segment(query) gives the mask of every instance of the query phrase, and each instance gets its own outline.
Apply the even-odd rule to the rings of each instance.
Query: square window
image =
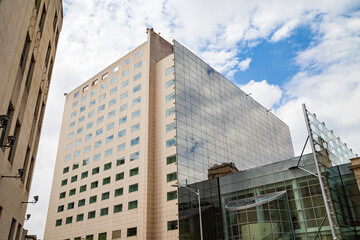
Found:
[[[106,240],[107,238],[107,233],[106,232],[104,233],[99,233],[98,238],[98,240]],[[107,215],[106,213],[105,215]],[[102,214],[101,215],[102,217]]]
[[[97,188],[98,186],[98,181],[95,181],[91,183],[91,189]]]
[[[62,186],[68,185],[67,184],[67,179],[63,179],[65,180],[62,180],[61,185]]]
[[[93,157],[93,162],[100,160],[101,155],[99,152],[97,155],[96,153]]]
[[[73,182],[77,181],[77,175],[71,177],[71,182]]]
[[[121,138],[125,136],[126,136],[126,129],[124,129],[118,132],[118,137]]]
[[[102,193],[101,201],[102,200],[104,200],[109,199],[110,195],[110,192],[104,192],[106,193]]]
[[[69,154],[70,155],[66,155],[64,161],[66,162],[70,160],[71,159],[71,155]]]
[[[97,118],[97,124],[102,123],[104,120],[104,116],[100,116],[102,117]]]
[[[91,106],[95,105],[96,101],[95,99],[89,102],[89,107],[93,107]]]
[[[117,87],[115,87],[110,90],[110,95],[111,95],[117,92]]]
[[[109,150],[108,148],[105,152],[105,157],[111,156],[113,154],[113,150],[111,147]]]
[[[131,146],[135,146],[135,145],[139,144],[140,138],[141,137],[137,137],[131,140]]]
[[[77,129],[77,134],[79,134],[83,132],[83,127],[81,127]]]
[[[130,176],[138,175],[139,171],[139,169],[137,166],[136,168],[130,169],[129,173],[129,177]]]
[[[111,84],[112,84],[118,81],[118,77],[117,76],[111,79]]]
[[[113,111],[108,112],[108,118],[114,117],[115,115],[115,110],[111,110]]]
[[[117,159],[117,163],[116,164],[117,166],[122,165],[125,163],[125,158],[124,157],[122,158]]]
[[[175,124],[177,123],[173,122],[166,125],[166,130],[167,132],[172,130],[175,129]]]
[[[93,168],[92,171],[92,175],[94,175],[98,173],[99,173],[99,167],[95,167],[97,168]]]
[[[168,231],[178,229],[178,221],[176,220],[172,220],[174,221],[168,221],[167,224],[167,229]]]
[[[92,118],[90,117],[94,116],[94,110],[92,110],[92,111],[88,113],[88,118]]]
[[[58,208],[57,212],[63,212],[64,210],[64,205],[60,205],[62,206],[58,206]]]
[[[102,112],[105,108],[105,104],[102,105],[98,107],[98,112]]]
[[[120,95],[120,100],[123,100],[128,97],[128,92],[126,92]]]
[[[135,59],[139,58],[142,54],[144,52],[141,50],[135,54]]]
[[[132,153],[130,156],[130,161],[131,161],[135,160],[139,158],[139,152],[134,152],[136,153]]]
[[[123,188],[117,188],[119,189],[115,189],[115,194],[114,192],[115,197],[118,196],[123,195]]]
[[[81,139],[77,139],[75,142],[75,146],[77,146],[81,144],[82,143],[82,139],[80,138]]]
[[[89,199],[89,203],[92,204],[90,203],[95,203],[97,201],[97,197],[95,194],[93,197],[92,195]]]
[[[103,129],[101,128],[99,129],[97,129],[96,132],[96,136],[101,135],[103,133]]]
[[[125,149],[126,145],[125,143],[121,143],[123,144],[119,144],[117,147],[117,152],[123,151]]]
[[[104,100],[106,97],[106,93],[105,93],[101,95],[100,94],[99,101],[100,101]]]
[[[133,93],[135,93],[141,90],[141,84],[138,85],[133,88]]]
[[[69,139],[73,138],[74,134],[74,132],[72,132],[68,134],[68,139]],[[75,124],[75,123],[74,122],[74,124]]]
[[[61,226],[62,224],[62,219],[57,219],[55,225],[56,226]]]
[[[140,123],[138,123],[131,126],[131,132],[134,132],[140,129]]]
[[[168,148],[176,145],[176,138],[173,138],[166,141],[166,147]]]
[[[115,127],[115,123],[113,122],[107,125],[107,131],[108,131],[114,128]]]
[[[114,137],[114,135],[111,135],[106,138],[106,143],[111,143],[113,141]]]
[[[124,59],[123,66],[125,66],[130,63],[130,58],[129,58],[125,60]]]
[[[74,98],[78,96],[79,96],[79,91],[78,91],[74,93]]]
[[[172,107],[166,110],[166,117],[173,115],[175,111],[175,107]]]
[[[89,164],[90,160],[91,159],[87,158],[83,160],[83,166],[85,166]]]
[[[66,192],[62,192],[61,194],[60,192],[59,199],[62,199],[66,197]]]
[[[135,184],[129,185],[129,193],[133,192],[138,191],[138,184],[137,183]]]
[[[167,192],[167,201],[168,201],[172,200],[177,199],[177,191],[175,190],[176,191]]]
[[[123,104],[125,105],[120,106],[120,112],[122,112],[128,109],[128,104]]]
[[[78,202],[78,207],[86,205],[85,204],[85,199],[80,199]]]
[[[75,152],[74,153],[74,158],[81,156],[80,155],[80,150],[79,150]]]
[[[85,141],[91,140],[92,138],[92,133],[90,133],[85,136]]]
[[[126,123],[127,119],[127,116],[125,116],[119,119],[119,125],[124,124],[122,123]]]
[[[106,74],[102,75],[102,80],[106,79],[108,77],[108,73],[104,73]]]
[[[84,153],[86,153],[90,152],[91,146],[89,145],[85,147],[84,148]]]
[[[77,115],[77,111],[75,111],[71,113],[71,118],[76,116]]]
[[[66,224],[68,224],[72,223],[72,215],[71,217],[67,217],[66,220]]]
[[[94,86],[98,83],[98,79],[97,79],[92,82],[92,86]]]
[[[140,116],[140,109],[135,111],[132,113],[132,119],[134,119]]]
[[[79,118],[79,123],[83,122],[85,120],[85,116],[83,116]]]
[[[88,171],[84,171],[86,172],[82,172],[81,177],[81,179],[83,179],[87,177],[88,177]]]
[[[109,101],[109,107],[110,107],[116,104],[116,98],[112,99]]]
[[[170,74],[174,72],[174,67],[172,66],[168,68],[165,70],[165,76]]]
[[[69,167],[65,167],[63,170],[63,174],[69,172]]]
[[[134,106],[140,103],[141,101],[141,96],[138,97],[134,99],[133,98],[132,106]]]
[[[170,79],[172,80],[167,81],[165,85],[166,85],[166,89],[167,88],[174,86],[174,79]]]
[[[78,105],[78,101],[74,101],[76,102],[73,102],[72,107],[74,107]]]
[[[111,178],[109,177],[105,177],[107,178],[103,178],[103,185],[105,185],[110,184],[111,180]]]
[[[123,77],[127,76],[130,72],[130,70],[128,69],[122,72],[122,77]]]
[[[94,96],[96,94],[97,90],[98,89],[94,89],[94,90],[90,92],[90,97]],[[93,85],[95,85],[99,82],[96,80],[93,82]],[[95,81],[95,84],[94,83]]]
[[[121,212],[122,212],[122,204],[117,204],[119,205],[115,205],[114,208],[114,213]]]
[[[82,106],[81,108],[80,106],[80,112],[82,112],[86,110],[86,106]]]
[[[81,102],[83,102],[87,99],[87,95],[85,95],[81,98]],[[87,89],[84,91],[88,90],[88,86],[87,86],[83,89]]]
[[[136,200],[134,201],[132,201],[128,203],[128,210],[134,209],[137,208],[138,204],[138,201]]]
[[[175,163],[176,161],[176,155],[170,155],[172,156],[168,156],[167,159],[167,164]]]
[[[124,172],[123,172],[116,174],[116,181],[118,181],[124,179]]]
[[[69,191],[69,196],[75,195],[76,191],[76,189],[74,188],[70,190]]]
[[[167,102],[171,101],[175,99],[175,93],[172,93],[166,96],[166,102]]]
[[[175,172],[167,174],[167,182],[169,182],[177,180],[177,174],[178,173]]]
[[[74,208],[74,202],[70,202],[72,203],[68,203],[68,205],[67,209],[70,210]]]
[[[89,212],[88,213],[88,219],[90,219],[95,218],[96,212],[97,211],[91,211]],[[88,236],[85,238],[88,239]],[[91,239],[93,239],[92,237]]]
[[[111,169],[111,162],[104,164],[104,171]]]
[[[119,70],[119,66],[115,66],[112,71],[113,73],[118,71]]]
[[[142,77],[142,73],[141,72],[135,75],[134,76],[134,81],[135,81],[141,78]]]
[[[142,65],[142,61],[139,62],[134,65],[134,69],[137,69],[141,67]]]
[[[84,185],[80,186],[80,193],[86,191],[87,187],[87,185]]]
[[[121,85],[121,88],[125,88],[127,85],[128,87],[129,81],[130,80],[128,80],[124,81]]]
[[[102,144],[102,140],[100,140],[96,142],[95,143],[94,147],[95,149],[101,146]]]
[[[85,214],[78,214],[76,218],[76,220],[77,222],[82,221],[83,221],[84,215]]]

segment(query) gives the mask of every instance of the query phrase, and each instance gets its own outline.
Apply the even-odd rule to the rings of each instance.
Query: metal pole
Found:
[[[312,150],[318,177],[324,202],[329,222],[332,235],[333,239],[337,240],[336,232],[335,230],[335,226],[332,218],[330,209],[328,201],[323,182],[321,173],[318,162],[318,159],[314,145],[314,141],[312,137],[311,131],[308,118],[307,115],[305,104],[302,104],[303,112],[305,120],[309,138],[311,145]]]
[[[200,194],[199,188],[197,192],[198,198],[199,210],[199,214],[200,230],[200,234],[201,240],[203,240],[203,236],[202,223],[201,207],[201,203]]]

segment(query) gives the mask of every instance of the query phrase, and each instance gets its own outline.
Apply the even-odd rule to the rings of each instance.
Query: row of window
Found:
[[[137,234],[137,229],[136,227],[132,227],[127,229],[127,235],[125,236],[129,237],[136,236]],[[116,230],[112,231],[112,239],[117,239],[121,238],[121,230]],[[89,240],[94,240],[94,235],[92,234],[90,235],[86,235],[86,237],[85,238],[79,237],[75,237],[74,240],[84,240],[82,239]],[[103,233],[99,233],[98,236],[98,240],[107,240],[107,233],[105,232]],[[69,239],[64,239],[67,240],[71,240]]]

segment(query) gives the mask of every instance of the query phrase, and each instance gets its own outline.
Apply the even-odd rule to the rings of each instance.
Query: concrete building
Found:
[[[0,4],[0,107],[0,176],[0,239],[20,239],[23,227],[27,205],[25,202],[28,200],[42,124],[55,56],[59,36],[62,26],[63,13],[62,12],[62,0],[51,1],[47,0],[25,1],[21,0],[2,0]]]
[[[171,44],[162,38],[151,29],[147,29],[147,41],[67,94],[45,232],[45,239],[175,239],[179,236],[178,221],[177,189],[170,186],[178,181],[182,183],[191,183],[207,180],[207,170],[213,165],[233,161],[240,170],[261,165],[294,156],[289,130],[285,124],[203,61],[176,41]]]

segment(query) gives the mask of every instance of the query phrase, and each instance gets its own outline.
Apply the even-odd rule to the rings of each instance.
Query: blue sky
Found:
[[[142,43],[146,41],[146,27],[152,27],[169,41],[176,39],[245,91],[289,125],[296,155],[300,153],[306,138],[306,130],[300,104],[305,103],[310,111],[316,113],[320,121],[324,121],[330,129],[353,149],[355,153],[360,153],[360,6],[359,0],[274,0],[270,2],[265,0],[228,0],[224,1],[208,0],[148,0],[64,0],[64,21],[59,40],[37,159],[30,196],[40,195],[40,201],[35,205],[29,206],[28,211],[33,216],[26,223],[25,227],[42,239],[44,230],[51,185],[56,156],[64,102],[63,94],[70,91]]]

